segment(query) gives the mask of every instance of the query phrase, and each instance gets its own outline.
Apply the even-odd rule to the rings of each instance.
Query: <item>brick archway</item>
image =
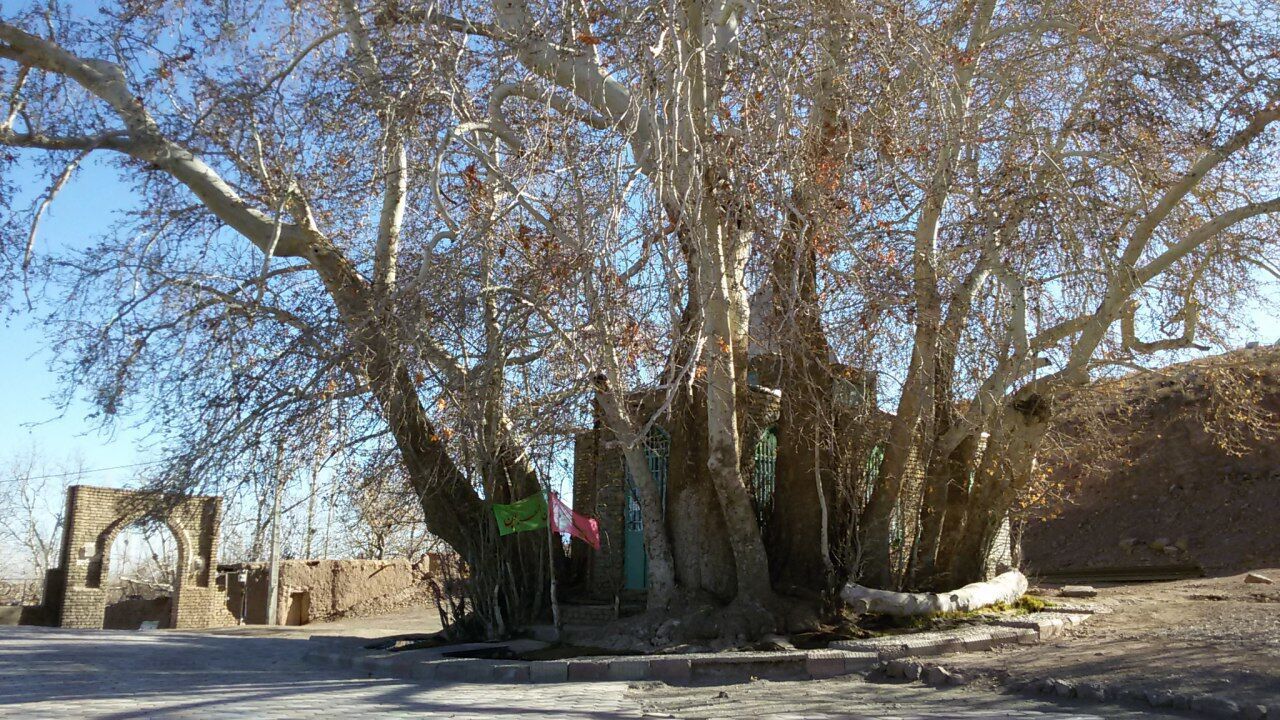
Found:
[[[76,485],[68,489],[60,565],[46,580],[46,607],[53,611],[60,627],[103,628],[106,593],[101,584],[107,575],[111,545],[122,530],[141,520],[153,519],[166,525],[173,534],[178,546],[178,565],[171,603],[170,628],[208,627],[224,610],[225,598],[214,582],[222,498],[206,496],[187,496]]]

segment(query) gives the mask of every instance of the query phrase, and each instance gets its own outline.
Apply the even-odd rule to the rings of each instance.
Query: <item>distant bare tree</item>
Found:
[[[9,548],[17,562],[10,570],[28,582],[23,593],[29,601],[38,600],[45,572],[56,565],[61,541],[66,489],[77,482],[83,471],[83,461],[77,457],[62,463],[52,461],[37,447],[14,452],[0,471],[0,545]]]

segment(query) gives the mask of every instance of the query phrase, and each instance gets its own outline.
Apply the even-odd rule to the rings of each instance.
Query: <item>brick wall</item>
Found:
[[[178,546],[178,578],[175,584],[170,626],[177,628],[206,627],[226,623],[223,597],[212,582],[214,569],[212,561],[218,551],[221,499],[216,497],[193,497],[77,485],[68,489],[60,567],[48,575],[45,595],[46,605],[61,627],[102,628],[106,595],[101,586],[108,575],[111,545],[121,531],[138,520],[152,518],[164,523],[173,534]]]

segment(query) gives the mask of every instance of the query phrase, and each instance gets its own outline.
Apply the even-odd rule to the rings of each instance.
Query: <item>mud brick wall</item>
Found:
[[[1253,410],[1273,422],[1280,418],[1280,346],[1235,351],[1094,384],[1095,404],[1076,403],[1082,409],[1065,408],[1056,420],[1055,437],[1043,459],[1059,499],[1033,511],[1022,532],[1022,556],[1031,573],[1075,572],[1088,569],[1197,566],[1211,573],[1229,573],[1280,565],[1280,531],[1277,524],[1277,499],[1280,495],[1280,444],[1267,426],[1232,425],[1234,418]],[[1093,447],[1107,446],[1109,456],[1099,462]],[[1239,444],[1224,447],[1224,436]]]
[[[279,624],[302,624],[339,618],[377,615],[405,608],[430,606],[434,601],[426,579],[439,559],[429,556],[416,564],[404,559],[376,560],[348,559],[324,560],[286,560],[281,562],[277,615]],[[247,624],[266,624],[268,612],[269,568],[267,562],[221,565],[217,568],[225,585],[225,612],[238,619],[243,612]],[[247,583],[241,584],[238,577],[241,570],[247,571]],[[245,603],[246,584],[248,595]]]

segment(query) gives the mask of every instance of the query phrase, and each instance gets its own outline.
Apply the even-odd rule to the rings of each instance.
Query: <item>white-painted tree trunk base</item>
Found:
[[[962,612],[974,610],[1001,602],[1010,603],[1015,602],[1026,592],[1028,585],[1027,577],[1017,570],[1010,570],[988,581],[973,583],[948,593],[906,593],[880,590],[866,587],[850,582],[841,592],[841,598],[858,613],[874,613],[895,616],[909,616],[926,615],[947,612]]]

